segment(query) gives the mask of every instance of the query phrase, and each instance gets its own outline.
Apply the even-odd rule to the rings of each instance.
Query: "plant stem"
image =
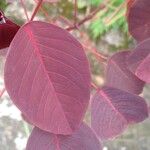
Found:
[[[40,8],[40,9],[43,13],[48,21],[51,22],[51,19],[49,15],[46,11],[46,9],[45,11],[41,5]],[[38,3],[38,0],[33,0],[37,3]]]
[[[77,29],[78,26],[80,26],[94,17],[98,12],[104,8],[105,8],[105,5],[99,5],[99,7],[92,12],[87,16],[75,25],[69,27],[65,30],[71,31],[72,30]]]
[[[0,93],[0,98],[1,98],[6,90],[5,87],[4,87]]]
[[[43,1],[44,0],[39,0],[39,1],[31,17],[30,21],[34,21],[33,20],[39,9]]]
[[[112,18],[114,18],[119,12],[121,10],[125,7],[126,3],[127,2],[123,2],[114,12],[105,22],[107,25],[110,21],[111,23]]]
[[[91,82],[91,87],[93,87],[96,91],[98,89],[97,85],[94,84],[96,83]]]
[[[78,14],[77,10],[78,8],[77,4],[77,0],[74,0],[74,25],[78,24],[77,23],[77,12]]]

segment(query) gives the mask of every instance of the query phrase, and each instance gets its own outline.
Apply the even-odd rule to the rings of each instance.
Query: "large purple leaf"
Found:
[[[131,2],[129,1],[130,3],[129,4],[127,16],[129,28],[129,30],[132,35],[136,40],[141,41],[149,37],[150,37],[150,8],[149,10],[150,6],[150,0],[131,0]]]
[[[128,125],[128,124],[141,122],[142,121],[146,118],[148,117],[148,112],[147,105],[144,99],[136,95],[117,89],[109,87],[104,87],[95,94],[92,99],[92,127],[100,138],[104,140],[115,137],[124,131]]]
[[[83,124],[81,124],[80,128],[72,135],[69,136],[57,135],[52,134],[45,131],[40,130],[39,128],[34,128],[29,138],[27,145],[26,150],[100,150],[102,149],[99,141],[96,136],[93,132],[87,125]]]
[[[127,61],[128,63],[129,69],[138,77],[142,80],[148,83],[150,83],[150,38],[146,40],[145,40],[139,44],[131,54],[128,59]]]
[[[18,32],[10,46],[5,66],[5,82],[6,88],[11,98],[21,111],[29,122],[42,129],[56,134],[71,134],[79,125],[86,111],[88,105],[90,94],[90,78],[89,65],[86,56],[82,47],[80,43],[70,34],[65,30],[53,25],[47,23],[41,22],[30,22],[22,27]]]
[[[136,94],[140,94],[142,91],[144,86],[144,82],[142,81],[138,78],[131,72],[129,70],[127,67],[127,65],[126,60],[130,53],[130,51],[123,51],[115,54],[109,59],[106,71],[106,84],[109,86],[124,90],[128,92],[130,92]]]

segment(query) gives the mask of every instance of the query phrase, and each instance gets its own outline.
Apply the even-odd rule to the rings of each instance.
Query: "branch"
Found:
[[[77,4],[77,0],[74,0],[74,24],[76,27],[77,21],[77,12],[78,14],[77,10],[78,8]]]
[[[40,4],[40,9],[43,13],[48,21],[51,22],[51,19],[49,15]],[[37,4],[38,4],[38,0],[34,0]]]
[[[126,1],[122,3],[114,12],[108,19],[106,19],[105,23],[108,24],[112,19],[113,18],[118,14],[120,10],[124,9],[125,5],[126,5]]]
[[[83,44],[82,44],[84,48],[85,49],[89,50],[90,53],[94,55],[97,60],[101,63],[103,63],[107,61],[108,57],[101,53],[94,51],[93,51],[89,48]]]
[[[0,99],[2,97],[6,89],[4,87],[0,93]]]
[[[99,7],[92,12],[87,16],[75,25],[68,27],[66,30],[70,31],[76,29],[77,29],[77,27],[81,26],[83,24],[93,18],[98,12],[104,8],[105,8],[105,5],[99,5]]]
[[[91,87],[93,87],[96,91],[98,88],[98,87],[95,83],[91,82]]]
[[[43,1],[44,0],[39,0],[39,1],[31,17],[30,21],[34,21],[33,20],[39,9]]]

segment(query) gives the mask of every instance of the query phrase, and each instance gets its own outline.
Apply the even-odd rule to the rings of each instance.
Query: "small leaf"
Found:
[[[115,54],[109,59],[106,71],[106,85],[123,90],[127,91],[128,92],[136,94],[140,94],[142,91],[145,83],[138,78],[131,72],[129,70],[127,67],[127,65],[126,60],[130,53],[130,51],[123,51]]]
[[[148,112],[147,105],[144,99],[136,95],[117,89],[109,87],[103,87],[102,89],[97,91],[97,93],[93,96],[92,101],[92,127],[100,138],[103,140],[108,140],[106,139],[112,138],[118,135],[124,131],[128,125],[132,123],[136,123],[140,122],[144,120],[148,117]]]
[[[38,128],[34,128],[29,138],[27,145],[26,150],[57,150],[55,149],[62,150],[102,150],[100,143],[96,136],[93,132],[87,125],[83,124],[81,124],[80,128],[74,133],[72,134],[74,135],[68,136],[56,135],[43,131]]]
[[[22,112],[26,119],[34,125],[44,130],[57,134],[71,134],[79,125],[86,111],[90,97],[90,74],[88,61],[81,45],[69,32],[51,24],[42,22],[38,22],[34,21],[36,22],[31,22],[25,25],[19,30],[10,46],[5,66],[5,85],[8,92],[10,96],[13,101],[18,107]]]
[[[148,83],[150,83],[150,38],[148,39],[147,39],[140,43],[131,54],[129,57],[127,62],[128,62],[129,69],[138,77],[142,80]]]
[[[129,28],[129,30],[132,36],[138,41],[142,41],[147,38],[150,37],[150,0],[131,0],[131,3],[129,0],[127,15],[128,22]]]
[[[0,49],[2,49],[8,47],[9,47],[9,46],[15,35],[16,34],[20,27],[14,23],[10,20],[8,19],[4,16],[3,15],[1,11],[0,14]]]

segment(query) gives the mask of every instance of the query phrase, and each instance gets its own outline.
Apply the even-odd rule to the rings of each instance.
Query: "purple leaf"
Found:
[[[131,51],[123,51],[115,54],[109,59],[106,71],[106,85],[123,90],[136,94],[140,94],[142,91],[144,86],[144,82],[139,79],[131,72],[128,70],[126,60]]]
[[[65,30],[53,25],[47,23],[41,22],[30,22],[22,27],[18,32],[10,46],[5,66],[5,82],[6,88],[10,96],[13,101],[22,112],[26,119],[34,125],[44,130],[57,134],[65,134],[63,135],[71,134],[79,125],[86,111],[89,102],[90,94],[90,78],[89,65],[86,56],[82,47],[80,43],[70,34]]]
[[[100,150],[102,149],[99,141],[96,136],[93,132],[87,125],[83,124],[81,124],[80,128],[72,135],[69,136],[57,135],[52,134],[45,131],[43,131],[38,128],[34,128],[31,135],[30,136],[28,141],[26,150]]]
[[[127,62],[128,62],[129,69],[138,77],[142,80],[148,83],[150,83],[150,38],[146,40],[145,40],[139,44],[131,54],[129,57]]]
[[[148,112],[147,105],[144,99],[136,95],[117,89],[109,87],[104,87],[95,94],[92,99],[92,127],[100,138],[104,140],[115,137],[116,136],[123,132],[129,124],[133,123],[137,123],[142,121],[148,117]]]
[[[132,0],[129,4],[127,15],[128,22],[129,26],[129,30],[132,35],[137,41],[141,41],[149,37],[150,37],[150,0],[134,0],[134,1]]]

